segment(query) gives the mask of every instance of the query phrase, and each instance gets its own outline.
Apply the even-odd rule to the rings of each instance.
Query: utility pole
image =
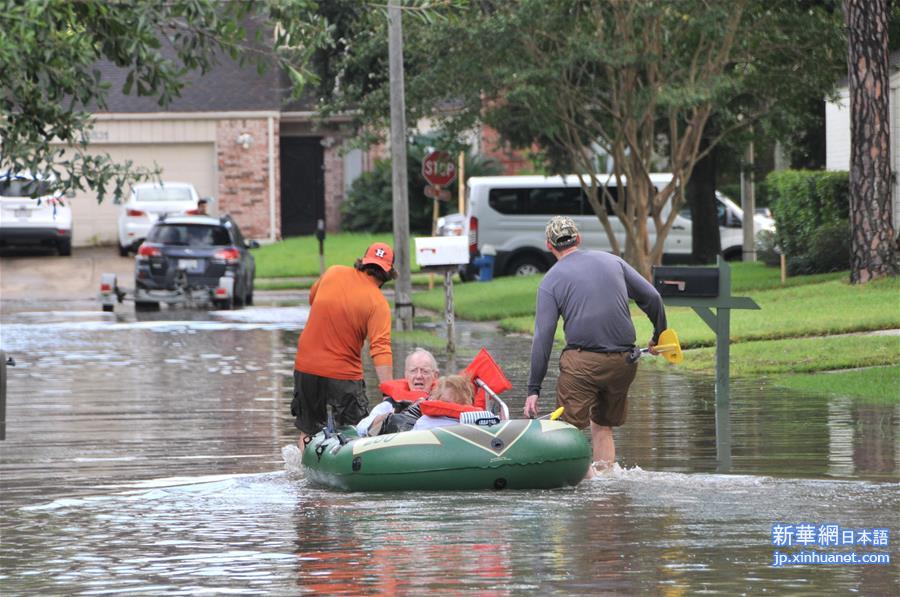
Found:
[[[395,267],[399,275],[395,282],[395,312],[396,330],[409,331],[413,329],[411,296],[411,283],[409,245],[409,221],[408,198],[406,131],[402,27],[399,0],[390,0],[388,9],[389,29],[389,60],[391,143],[393,204],[393,223]]]
[[[754,159],[754,144],[751,139],[745,151],[744,161],[741,173],[741,206],[743,213],[742,227],[743,231],[743,262],[756,262],[755,229],[755,208]]]

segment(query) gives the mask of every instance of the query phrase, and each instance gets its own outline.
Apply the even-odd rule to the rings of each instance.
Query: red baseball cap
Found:
[[[362,260],[362,264],[375,264],[381,267],[385,272],[389,273],[393,268],[394,254],[392,248],[386,243],[377,242],[369,246]]]

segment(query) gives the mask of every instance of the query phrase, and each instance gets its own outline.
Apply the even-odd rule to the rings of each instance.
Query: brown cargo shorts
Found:
[[[563,350],[560,360],[560,372],[557,384],[557,405],[566,408],[561,419],[581,429],[587,428],[591,421],[600,426],[615,427],[624,425],[627,414],[627,398],[628,390],[636,375],[637,363],[628,363],[629,352],[602,353],[592,352],[575,349]]]

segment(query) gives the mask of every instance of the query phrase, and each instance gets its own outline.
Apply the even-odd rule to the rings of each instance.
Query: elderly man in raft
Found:
[[[406,379],[394,380],[383,383],[379,386],[385,397],[356,428],[359,436],[370,436],[403,431],[424,429],[458,423],[462,413],[484,411],[486,402],[485,390],[474,386],[474,379],[481,379],[497,394],[511,389],[512,385],[487,351],[483,347],[470,365],[459,374],[438,378],[438,369],[433,354],[423,349],[418,349],[408,356],[405,369]]]

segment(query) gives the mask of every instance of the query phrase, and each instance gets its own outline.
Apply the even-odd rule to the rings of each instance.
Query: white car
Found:
[[[134,251],[145,239],[149,230],[161,217],[197,213],[200,197],[192,184],[179,182],[165,182],[161,183],[142,183],[134,185],[128,200],[121,205],[118,221],[118,244],[120,256],[127,256],[130,251]]]
[[[72,212],[60,191],[51,191],[51,184],[26,172],[7,172],[0,173],[0,246],[54,246],[62,257],[71,255],[72,239]]]

